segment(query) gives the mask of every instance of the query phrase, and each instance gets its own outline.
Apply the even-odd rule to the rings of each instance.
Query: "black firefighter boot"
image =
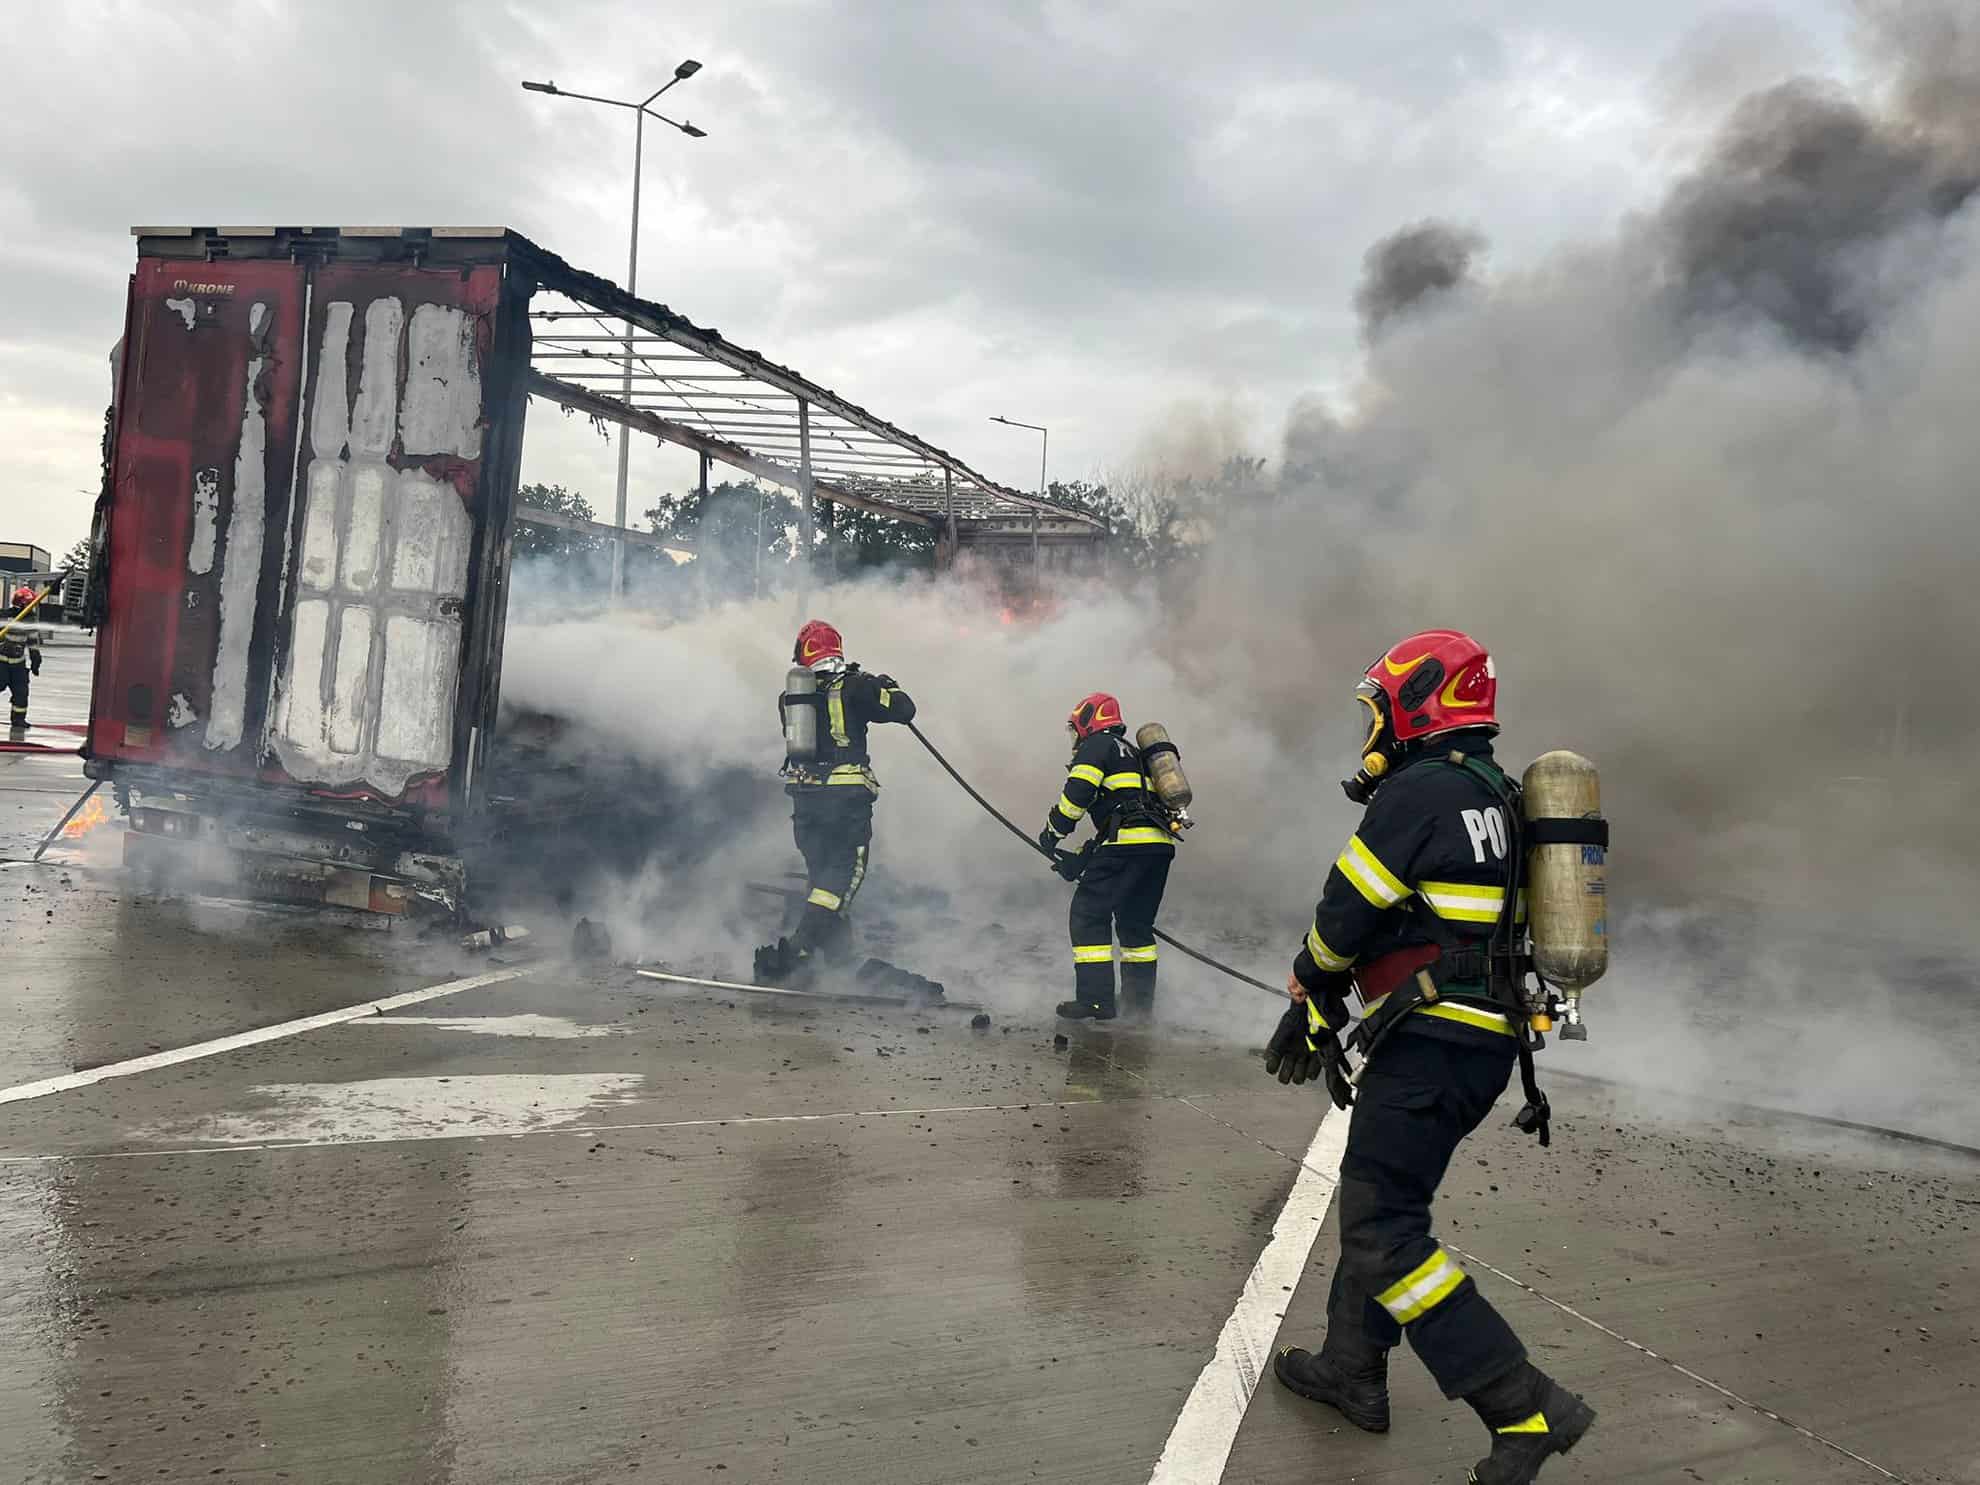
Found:
[[[1153,1021],[1156,977],[1156,966],[1151,963],[1127,962],[1122,964],[1120,972],[1120,1015],[1123,1020],[1131,1023],[1145,1025]]]
[[[1274,1373],[1282,1384],[1300,1396],[1329,1405],[1358,1428],[1373,1433],[1386,1433],[1390,1427],[1390,1403],[1387,1379],[1388,1351],[1360,1337],[1338,1340],[1331,1330],[1318,1355],[1296,1347],[1283,1348],[1274,1358]]]
[[[1592,1426],[1596,1416],[1592,1408],[1524,1360],[1508,1374],[1465,1398],[1492,1433],[1492,1453],[1472,1468],[1469,1478],[1473,1485],[1531,1485],[1550,1456],[1568,1453]]]
[[[816,956],[806,947],[794,939],[780,937],[776,944],[758,948],[755,952],[753,966],[753,979],[756,984],[769,987],[804,988],[815,978],[818,966]]]
[[[1110,958],[1103,962],[1075,962],[1075,999],[1058,1003],[1055,1014],[1061,1019],[1077,1021],[1083,1020],[1112,1021],[1117,1013],[1114,966]]]

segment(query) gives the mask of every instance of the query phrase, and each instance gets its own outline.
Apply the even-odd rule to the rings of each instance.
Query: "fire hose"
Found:
[[[1048,860],[1052,859],[1039,843],[1002,813],[969,782],[914,723],[909,722],[907,728],[940,766],[981,808],[1032,851]],[[1283,1000],[1289,998],[1284,991],[1248,975],[1178,940],[1158,927],[1152,931],[1158,940],[1185,955],[1246,985]]]

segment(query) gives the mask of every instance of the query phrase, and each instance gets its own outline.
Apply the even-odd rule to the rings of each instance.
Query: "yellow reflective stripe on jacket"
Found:
[[[843,764],[835,767],[825,782],[830,785],[864,784],[870,787],[877,787],[877,782],[870,768],[866,765],[852,764]]]
[[[878,694],[878,705],[883,709],[890,709],[890,704],[894,691],[890,688],[882,688]]]
[[[1337,971],[1349,968],[1353,962],[1352,957],[1339,954],[1328,945],[1320,935],[1316,924],[1307,934],[1306,943],[1309,953],[1318,967],[1326,971]]]
[[[850,747],[850,738],[847,732],[843,696],[843,684],[831,687],[827,694],[828,725],[833,742],[840,747]]]
[[[1072,802],[1069,797],[1062,793],[1056,807],[1059,813],[1069,820],[1076,821],[1083,817],[1086,812],[1085,808]]]
[[[837,895],[823,888],[812,888],[806,899],[809,904],[819,906],[835,912],[842,908],[842,899]]]
[[[1465,1273],[1440,1246],[1431,1257],[1395,1284],[1380,1292],[1376,1298],[1398,1323],[1408,1324],[1423,1317],[1452,1294],[1466,1279]]]
[[[1385,909],[1395,906],[1411,895],[1410,891],[1355,834],[1337,859],[1336,865],[1367,901],[1375,907]]]
[[[1068,778],[1078,779],[1097,787],[1101,786],[1103,779],[1102,770],[1095,765],[1077,764],[1070,768]]]
[[[1072,951],[1074,964],[1106,963],[1111,965],[1113,957],[1113,945],[1109,943],[1100,945],[1074,945]]]
[[[1118,831],[1107,844],[1116,846],[1159,844],[1172,844],[1174,838],[1168,830],[1160,827],[1127,827]]]
[[[1154,944],[1144,946],[1129,947],[1123,946],[1120,953],[1121,963],[1155,963],[1158,958],[1158,946]]]
[[[1501,1013],[1479,1009],[1449,1001],[1420,1005],[1415,1013],[1507,1035],[1514,1034],[1508,1017]]]
[[[1479,1029],[1509,1035],[1515,1034],[1509,1020],[1501,1013],[1481,1009],[1446,1000],[1417,1006],[1414,1013],[1475,1027]],[[1394,992],[1388,992],[1364,1004],[1361,1018],[1366,1021],[1374,1017]]]
[[[1478,924],[1496,923],[1504,905],[1504,889],[1500,887],[1430,881],[1418,883],[1417,890],[1434,913],[1445,920]],[[1526,893],[1521,891],[1515,916],[1520,919],[1525,917]]]
[[[1150,787],[1147,778],[1139,772],[1123,772],[1105,776],[1103,783],[1105,788],[1111,791],[1138,789],[1146,790]]]

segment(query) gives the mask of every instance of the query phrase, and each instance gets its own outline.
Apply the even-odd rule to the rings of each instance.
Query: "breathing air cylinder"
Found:
[[[794,664],[788,672],[783,700],[783,727],[787,761],[799,763],[815,761],[818,755],[818,707],[815,700],[818,693],[816,677],[809,667]]]
[[[1164,726],[1150,721],[1136,731],[1136,744],[1141,753],[1144,769],[1158,798],[1171,809],[1184,816],[1193,798],[1193,791],[1181,766],[1179,750]]]
[[[1608,823],[1601,817],[1599,775],[1592,762],[1569,750],[1546,752],[1526,769],[1523,780],[1528,908],[1534,968],[1540,977],[1560,991],[1564,1001],[1560,1035],[1565,1039],[1587,1039],[1579,1005],[1582,990],[1605,974],[1608,956],[1607,931],[1606,854],[1609,838]]]

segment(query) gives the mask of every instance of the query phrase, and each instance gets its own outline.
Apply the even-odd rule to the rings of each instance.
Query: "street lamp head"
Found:
[[[521,84],[524,90],[548,94],[556,94],[560,91],[554,81],[546,82],[537,82],[525,81]]]
[[[707,132],[687,122],[683,122],[680,126],[681,132],[692,138],[705,138]]]
[[[701,70],[702,64],[695,60],[689,59],[681,62],[674,71],[675,79],[685,80],[691,77]]]

